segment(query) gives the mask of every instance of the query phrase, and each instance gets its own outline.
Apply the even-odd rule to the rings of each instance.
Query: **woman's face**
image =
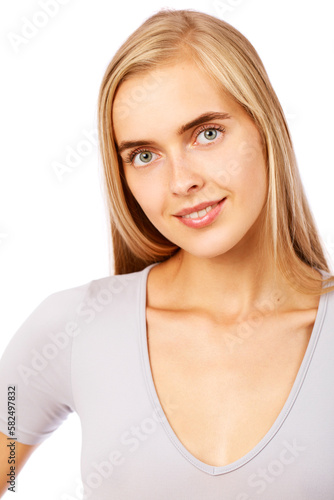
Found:
[[[267,190],[267,175],[260,134],[250,117],[240,105],[217,89],[210,78],[188,61],[160,68],[148,74],[132,77],[121,84],[115,99],[112,117],[118,150],[121,156],[128,185],[135,198],[150,221],[168,240],[194,256],[212,258],[233,250],[238,250],[242,255],[250,250],[251,244],[257,244],[259,216],[266,200]],[[191,208],[204,202],[210,205],[225,198],[224,202],[201,220],[203,213],[195,214],[195,218],[184,218],[174,215],[182,210]],[[148,88],[147,81],[156,82]]]

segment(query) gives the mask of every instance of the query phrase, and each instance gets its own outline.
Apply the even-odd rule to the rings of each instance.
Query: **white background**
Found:
[[[0,98],[1,154],[0,203],[0,297],[1,302],[0,331],[0,355],[17,329],[36,306],[49,294],[108,275],[108,234],[101,184],[101,164],[96,145],[91,145],[91,151],[77,159],[78,165],[60,179],[55,175],[54,162],[64,163],[69,150],[76,149],[85,136],[85,131],[96,130],[97,96],[103,74],[114,53],[130,33],[148,17],[163,7],[196,9],[222,18],[240,30],[253,44],[261,57],[288,119],[304,186],[322,238],[332,262],[334,254],[334,233],[332,217],[334,211],[333,186],[334,175],[333,148],[333,129],[334,99],[332,6],[330,1],[283,0],[274,3],[266,0],[170,1],[113,2],[105,0],[63,0],[56,15],[47,18],[45,26],[38,28],[27,43],[19,43],[16,51],[8,36],[21,35],[27,21],[43,22],[37,13],[42,11],[43,0],[17,0],[0,6],[1,32],[0,46],[2,75]],[[55,433],[35,451],[18,478],[15,500],[63,500],[81,498],[74,493],[80,474],[80,422],[74,413]],[[14,498],[8,493],[4,498]]]

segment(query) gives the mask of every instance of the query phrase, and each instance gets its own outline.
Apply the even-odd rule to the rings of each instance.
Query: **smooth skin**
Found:
[[[162,401],[167,394],[176,399],[176,412],[164,408],[173,428],[193,454],[207,463],[221,465],[237,459],[255,444],[272,423],[287,397],[305,351],[320,298],[306,298],[296,293],[285,283],[279,282],[279,296],[284,298],[279,308],[285,319],[274,329],[271,317],[264,317],[263,326],[252,333],[251,342],[245,338],[230,352],[223,341],[234,326],[245,324],[258,305],[267,301],[272,291],[272,262],[259,262],[258,248],[262,241],[258,229],[268,187],[265,161],[259,131],[245,110],[231,99],[217,90],[209,78],[198,70],[191,61],[185,61],[156,70],[156,79],[161,84],[132,104],[136,90],[145,88],[143,81],[148,75],[133,77],[122,83],[116,97],[113,118],[118,146],[127,141],[142,141],[142,148],[129,164],[127,156],[137,148],[123,150],[122,157],[126,179],[133,194],[149,219],[164,236],[180,247],[180,251],[165,263],[158,265],[149,272],[147,309],[150,314],[150,358],[157,388]],[[187,228],[173,215],[182,209],[206,201],[221,199],[226,196],[227,200],[223,212],[211,225],[200,229]],[[16,474],[20,471],[37,446],[16,443]],[[0,471],[8,471],[7,436],[0,433]],[[265,401],[274,378],[276,389],[265,421],[257,400]],[[227,113],[229,117],[207,119],[196,125],[184,126],[208,113]],[[216,433],[209,434],[218,424],[219,416],[221,429],[230,429],[227,440]],[[300,332],[293,340],[283,328],[287,325]],[[0,476],[0,495],[7,489],[5,473]],[[188,313],[180,319],[180,328],[175,332],[175,313]],[[278,362],[276,374],[271,370],[270,351]],[[249,415],[247,425],[240,425],[240,411]],[[123,113],[129,98],[132,102],[131,113]],[[288,360],[282,340],[290,343]],[[267,375],[253,367],[267,365]],[[253,404],[252,386],[257,387],[257,398]],[[204,425],[210,413],[213,417],[212,426]],[[224,405],[230,408],[229,416],[220,411]],[[264,352],[253,365],[246,364]],[[236,392],[242,404],[234,405]],[[240,434],[240,428],[250,432],[249,436]],[[277,379],[284,371],[285,375],[278,385]],[[201,417],[193,409],[205,410]],[[256,405],[259,415],[250,413]],[[206,371],[198,372],[198,366],[206,367]],[[208,386],[218,390],[208,394]],[[232,372],[234,378],[226,383],[227,378]],[[187,386],[185,372],[192,385]],[[171,343],[166,350],[166,339]],[[202,435],[205,427],[208,435]]]
[[[0,479],[0,498],[2,498],[4,494],[7,490],[9,485],[7,483],[7,475],[10,471],[10,466],[8,463],[8,448],[7,446],[9,442],[7,436],[0,431],[0,472],[1,470]],[[16,478],[29,458],[33,452],[39,445],[27,445],[16,441],[15,450],[15,470]]]
[[[185,60],[170,66],[165,66],[153,72],[152,79],[161,82],[155,89],[140,98],[131,108],[131,113],[124,113],[124,107],[131,97],[144,87],[143,83],[147,75],[133,77],[121,84],[116,96],[113,117],[117,144],[119,148],[127,141],[142,141],[143,147],[131,148],[121,152],[126,180],[132,193],[153,225],[168,239],[181,248],[175,258],[170,259],[169,266],[176,273],[172,292],[176,293],[175,302],[208,313],[213,317],[230,317],[235,319],[247,316],[254,308],[255,303],[266,299],[272,288],[273,261],[259,262],[259,247],[264,243],[262,235],[258,229],[268,190],[267,172],[260,134],[252,119],[240,105],[217,89],[210,78],[196,67],[192,61]],[[204,201],[218,200],[227,197],[223,211],[213,223],[200,229],[189,228],[173,215],[185,208],[191,207]],[[182,126],[208,112],[227,113],[231,117],[224,119],[212,119],[179,133]],[[280,282],[281,290],[291,295],[292,291],[286,283]],[[132,162],[128,163],[127,155],[139,149]],[[200,131],[204,124],[206,131]],[[215,131],[212,127],[224,129]]]
[[[264,243],[259,224],[264,213],[268,186],[266,165],[259,131],[246,111],[230,97],[217,89],[210,78],[196,67],[192,61],[184,60],[173,65],[160,67],[149,76],[160,84],[149,93],[143,92],[146,75],[138,75],[123,82],[116,96],[113,117],[117,145],[123,161],[125,177],[130,189],[149,220],[163,235],[180,248],[176,255],[152,268],[148,274],[146,312],[148,345],[152,375],[158,396],[169,423],[187,450],[204,463],[220,467],[229,464],[251,451],[272,426],[288,397],[306,351],[316,316],[320,297],[309,297],[298,293],[280,277],[274,284],[272,256],[266,262],[258,251]],[[199,229],[187,227],[174,215],[182,209],[207,201],[218,200],[227,197],[223,211],[210,225]],[[225,113],[229,115],[207,117],[200,124],[198,119],[208,113]],[[127,101],[132,103],[130,114],[124,112]],[[140,147],[130,146],[130,142],[141,143]],[[134,106],[135,95],[141,95]]]

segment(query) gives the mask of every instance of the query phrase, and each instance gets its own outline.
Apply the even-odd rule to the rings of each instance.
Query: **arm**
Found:
[[[85,290],[84,286],[83,289],[63,291],[50,295],[37,306],[21,325],[9,342],[0,360],[0,498],[11,484],[7,483],[11,464],[8,464],[10,449],[7,437],[9,410],[8,388],[16,387],[15,402],[15,424],[14,417],[10,417],[15,429],[15,435],[18,439],[15,443],[15,474],[19,472],[37,446],[51,435],[61,424],[74,409],[71,380],[71,357],[73,337],[67,333],[66,327],[75,317],[75,309]]]
[[[7,446],[10,442],[7,436],[1,432],[0,433],[0,499],[7,490],[10,485],[7,481],[10,478],[6,475],[10,473],[10,466],[12,465],[8,463],[9,453],[9,447]],[[18,474],[32,453],[39,445],[28,445],[15,441],[15,464],[13,464],[15,467],[15,478]]]

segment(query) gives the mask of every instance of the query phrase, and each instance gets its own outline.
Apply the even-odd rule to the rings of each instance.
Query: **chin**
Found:
[[[195,244],[192,246],[188,244],[183,246],[179,245],[185,252],[190,254],[195,257],[202,259],[210,259],[217,258],[224,255],[234,249],[235,243],[225,241],[220,243],[218,241],[212,242],[208,241],[204,244],[196,245]]]

